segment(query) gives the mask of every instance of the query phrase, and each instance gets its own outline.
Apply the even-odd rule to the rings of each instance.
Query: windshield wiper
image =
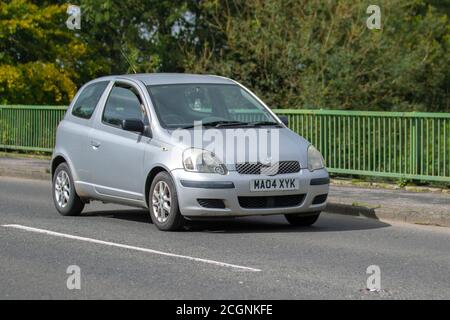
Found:
[[[240,125],[245,126],[249,124],[246,122],[236,121],[232,121],[222,120],[220,121],[215,121],[204,123],[201,124],[202,127],[217,127],[215,128],[230,126],[235,126]],[[183,129],[188,129],[193,128],[195,127],[194,123],[193,125],[188,125],[181,128]]]
[[[251,122],[246,125],[250,126],[280,126],[280,124],[276,122],[270,121],[259,121],[255,122]]]
[[[237,126],[253,127],[264,126],[275,126],[279,127],[281,126],[279,123],[271,121],[261,121],[253,122],[247,123],[249,122],[235,121],[230,121],[223,120],[219,121],[216,121],[204,123],[202,123],[202,127],[214,127],[218,128],[222,127]],[[184,129],[188,129],[196,127],[193,125],[188,125],[181,128]]]
[[[220,123],[218,123],[214,126],[216,127],[219,127],[234,126],[238,125],[243,126],[249,125],[248,124],[247,122],[235,121],[224,121]]]

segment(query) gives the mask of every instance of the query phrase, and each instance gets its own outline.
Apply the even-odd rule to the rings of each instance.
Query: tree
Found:
[[[450,65],[450,29],[448,19],[448,3],[436,0],[381,0],[382,30],[369,30],[366,25],[368,3],[364,0],[346,1],[299,0],[138,0],[120,1],[76,0],[72,3],[81,6],[81,30],[68,30],[65,25],[67,4],[63,1],[10,0],[0,2],[0,103],[51,104],[67,104],[81,85],[92,79],[103,75],[139,72],[193,72],[218,74],[236,79],[252,89],[273,107],[378,110],[398,110],[449,111]]]
[[[250,86],[273,107],[375,110],[414,110],[449,111],[449,26],[447,16],[421,1],[380,1],[382,12],[382,30],[369,30],[366,26],[367,1],[323,1],[291,0],[211,1],[199,3],[196,33],[199,41],[186,50],[185,66],[188,71],[220,74],[234,78]]]
[[[67,28],[63,28],[66,16],[66,4],[51,4],[47,2],[40,6],[30,1],[24,0],[12,0],[0,2],[0,103],[51,104],[61,104],[66,103],[75,95],[77,88],[76,82],[83,70],[82,62],[88,55],[89,51],[85,44],[71,34]]]
[[[81,30],[70,30],[66,27],[67,13],[67,3],[63,1],[46,1],[12,0],[0,2],[0,103],[47,104],[68,104],[80,86],[91,79],[104,75],[137,72],[180,71],[179,64],[180,58],[177,42],[184,32],[182,14],[187,11],[185,1],[142,1],[138,0],[122,1],[112,1],[80,0],[72,3],[81,6]],[[173,32],[176,25],[180,26],[177,32]]]
[[[86,43],[95,48],[98,55],[104,58],[105,62],[110,68],[110,73],[176,71],[181,71],[178,62],[182,60],[179,52],[177,42],[183,36],[184,28],[182,28],[184,21],[183,15],[186,11],[187,5],[186,1],[174,0],[157,0],[143,1],[139,0],[119,1],[108,0],[100,2],[95,0],[83,0],[79,2],[83,13],[83,27],[79,34]]]

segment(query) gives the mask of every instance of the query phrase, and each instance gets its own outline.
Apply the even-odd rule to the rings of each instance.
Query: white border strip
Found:
[[[77,240],[89,242],[99,244],[127,249],[149,253],[172,257],[184,259],[199,262],[225,267],[246,271],[257,272],[262,271],[259,269],[244,266],[236,265],[223,262],[212,260],[177,254],[155,250],[146,248],[133,246],[117,243],[84,237],[61,233],[48,230],[30,227],[25,226],[16,224],[5,224],[1,227],[18,229],[26,231],[44,234],[58,237]]]

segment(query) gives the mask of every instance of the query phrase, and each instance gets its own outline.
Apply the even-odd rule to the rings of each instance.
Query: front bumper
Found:
[[[230,171],[225,175],[189,172],[182,169],[176,169],[171,171],[173,177],[176,185],[180,211],[182,215],[189,217],[218,217],[260,215],[288,214],[293,213],[305,213],[323,210],[326,206],[326,202],[318,204],[312,204],[314,198],[319,195],[328,194],[329,184],[327,183],[328,173],[325,169],[317,170],[313,172],[303,168],[300,172],[291,174],[280,174],[275,176],[247,175],[240,174],[235,171]],[[294,195],[296,194],[305,194],[303,200],[298,206],[277,208],[244,208],[239,205],[238,196],[275,196]],[[266,179],[278,178],[299,178],[300,184],[299,189],[287,191],[270,191],[250,192],[250,181],[256,179]],[[226,208],[206,208],[200,205],[197,199],[222,199]],[[193,182],[197,182],[201,184],[194,186]],[[316,183],[311,183],[312,178]]]

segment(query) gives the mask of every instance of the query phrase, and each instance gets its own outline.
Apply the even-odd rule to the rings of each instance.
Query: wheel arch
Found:
[[[173,177],[169,169],[166,167],[160,164],[158,164],[153,167],[147,175],[145,185],[144,196],[145,194],[145,200],[148,208],[149,206],[149,194],[151,185],[156,175],[161,172],[167,172],[172,178],[173,180]]]
[[[56,169],[60,164],[65,162],[68,166],[70,170],[73,180],[76,181],[78,180],[78,175],[76,170],[73,164],[70,159],[66,154],[62,153],[57,153],[56,155],[55,153],[51,161],[51,174],[52,180]]]
[[[61,155],[57,155],[53,160],[52,158],[51,167],[51,175],[53,179],[53,177],[57,167],[62,163],[66,163],[68,164],[67,160]]]

